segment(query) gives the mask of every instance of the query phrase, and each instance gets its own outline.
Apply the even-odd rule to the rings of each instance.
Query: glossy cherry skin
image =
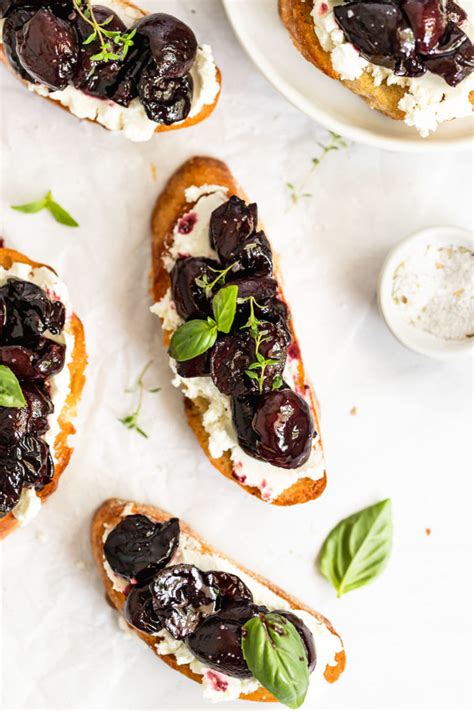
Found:
[[[176,369],[178,374],[182,377],[191,378],[208,376],[210,373],[210,357],[211,353],[209,350],[201,355],[186,361],[176,362]]]
[[[35,83],[34,78],[23,67],[18,56],[17,33],[37,12],[37,8],[26,7],[15,9],[9,13],[4,22],[2,34],[2,45],[6,56],[12,68],[25,80]]]
[[[439,41],[444,33],[447,21],[446,14],[441,4],[440,0],[425,0],[422,2],[419,0],[402,0],[403,13],[407,16],[415,37],[417,52],[424,54],[428,53]]]
[[[155,614],[163,620],[164,625],[170,634],[177,639],[183,639],[193,632],[205,616],[212,614],[217,610],[218,591],[209,584],[204,573],[194,566],[185,564],[179,564],[162,569],[154,578],[150,586]]]
[[[148,634],[153,634],[159,631],[163,628],[163,622],[154,612],[152,601],[152,596],[149,585],[142,586],[144,587],[133,586],[127,596],[124,607],[124,615],[126,620],[137,629]]]
[[[21,383],[21,387],[28,406],[22,408],[10,408],[0,407],[0,443],[10,445],[17,443],[28,434],[39,436],[45,433],[48,428],[47,418],[53,411],[53,404],[45,386],[40,383]]]
[[[275,466],[288,469],[293,469],[303,465],[310,457],[312,440],[315,434],[312,416],[308,405],[305,400],[287,386],[257,398],[233,399],[233,420],[240,446],[251,456],[266,461]]]
[[[243,242],[255,232],[258,223],[257,204],[248,205],[234,194],[227,202],[215,209],[211,215],[210,224],[210,237],[211,245],[225,264],[234,260],[234,252]]]
[[[307,653],[309,673],[312,673],[316,667],[317,657],[316,649],[314,641],[314,637],[311,631],[303,621],[294,613],[283,610],[275,610],[273,614],[278,614],[285,618],[294,625],[302,640]]]
[[[451,86],[455,87],[465,78],[471,74],[474,69],[474,49],[473,45],[465,33],[455,25],[449,25],[439,44],[434,47],[429,54],[423,58],[424,65],[429,71],[442,77]]]
[[[136,22],[133,27],[137,32],[137,38],[145,42],[154,61],[154,75],[160,78],[174,78],[182,76],[190,71],[195,61],[197,49],[197,40],[191,29],[184,23],[173,16],[163,13],[153,13]]]
[[[223,609],[236,603],[249,603],[253,602],[253,594],[241,579],[237,575],[221,571],[210,571],[206,573],[207,583],[218,590],[219,594],[219,609]]]
[[[17,377],[23,380],[42,380],[54,376],[63,369],[65,361],[65,345],[57,343],[49,339],[44,338],[40,338],[37,343],[34,350],[22,346],[14,345],[0,347],[0,363],[9,366]]]
[[[220,269],[218,263],[212,260],[198,257],[184,257],[177,260],[171,272],[172,295],[179,315],[185,320],[193,318],[205,318],[211,314],[211,304],[205,293],[204,289],[196,284],[196,280],[205,278],[212,283],[218,274],[211,269]]]
[[[54,15],[51,10],[45,8],[39,10],[17,33],[17,49],[18,57],[25,71],[35,80],[54,90],[64,90],[74,75],[79,55],[79,46],[76,33],[71,24]]]
[[[231,273],[240,276],[258,276],[262,277],[271,275],[273,267],[273,258],[270,244],[264,232],[260,231],[252,235],[243,241],[233,252],[231,256],[225,263],[230,262],[235,263]]]
[[[113,571],[124,578],[133,579],[140,584],[150,580],[157,572],[167,565],[172,558],[178,546],[180,530],[178,519],[173,518],[163,524],[152,521],[145,516],[137,514],[125,517],[109,534],[104,545],[104,555]]]
[[[16,453],[18,447],[7,448],[0,443],[0,470],[2,474],[0,477],[0,519],[11,511],[18,502],[20,498],[23,485],[23,468]]]
[[[4,306],[4,326],[2,330],[2,340],[6,343],[24,345],[36,345],[39,337],[47,330],[56,335],[60,334],[64,327],[66,314],[64,305],[59,301],[50,301],[44,290],[32,283],[18,279],[9,279],[6,285],[0,289],[0,293]]]
[[[225,610],[206,618],[186,640],[187,646],[199,661],[224,674],[241,679],[250,678],[252,675],[244,659],[241,645],[242,631],[242,626],[251,618],[258,615],[260,610],[257,606],[245,602],[231,606]]]
[[[191,109],[194,84],[190,73],[180,77],[161,77],[157,75],[154,60],[151,60],[147,66],[142,70],[138,83],[138,91],[141,102],[149,119],[161,124],[169,125],[186,119]]]

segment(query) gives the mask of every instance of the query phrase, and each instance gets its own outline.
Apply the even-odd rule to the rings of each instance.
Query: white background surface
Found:
[[[166,7],[191,23],[201,41],[211,41],[224,76],[223,99],[212,118],[196,128],[155,137],[149,144],[132,144],[93,125],[82,123],[27,92],[3,70],[0,75],[1,116],[1,231],[8,245],[54,266],[67,283],[86,329],[90,362],[74,457],[56,493],[35,522],[2,544],[3,705],[7,708],[96,709],[206,709],[198,687],[156,660],[144,645],[120,632],[114,612],[107,606],[90,554],[88,529],[91,513],[108,496],[119,496],[154,503],[182,517],[226,553],[273,580],[331,618],[347,647],[347,670],[338,683],[309,699],[306,709],[464,709],[470,707],[471,497],[470,452],[471,380],[469,361],[434,362],[405,350],[390,335],[376,310],[375,287],[379,268],[388,249],[413,230],[437,223],[470,227],[471,158],[469,154],[399,155],[355,145],[328,155],[305,187],[314,195],[291,208],[286,182],[301,183],[327,134],[278,95],[255,70],[234,37],[218,1],[147,3],[149,9]],[[322,404],[322,431],[327,451],[328,487],[321,500],[288,510],[274,508],[250,497],[211,468],[183,420],[181,395],[171,387],[157,320],[148,312],[149,218],[154,201],[169,174],[184,160],[201,152],[225,159],[258,205],[282,264],[303,352]],[[315,569],[315,559],[326,533],[343,517],[388,495],[394,500],[394,551],[386,572],[375,583],[339,599]],[[132,410],[133,398],[123,392],[151,357],[149,383],[163,389],[145,398],[141,423],[151,436],[147,441],[117,422]],[[9,205],[38,199],[49,189],[82,225],[74,231],[56,224],[46,213],[28,217],[9,210]],[[244,708],[238,701],[225,708]]]

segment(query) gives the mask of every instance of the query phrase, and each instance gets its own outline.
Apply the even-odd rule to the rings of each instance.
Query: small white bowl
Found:
[[[378,302],[380,310],[387,326],[398,341],[411,350],[433,358],[446,359],[468,354],[474,351],[474,339],[467,339],[463,341],[446,340],[419,329],[407,322],[392,297],[393,280],[395,271],[402,262],[412,254],[415,249],[428,244],[442,247],[450,246],[463,247],[474,251],[474,234],[468,230],[451,226],[436,226],[416,232],[398,244],[388,253],[381,270],[378,282]]]

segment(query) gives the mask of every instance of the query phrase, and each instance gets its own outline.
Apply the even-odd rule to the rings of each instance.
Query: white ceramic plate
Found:
[[[421,330],[405,321],[404,315],[396,305],[392,297],[392,293],[394,274],[399,265],[415,251],[421,247],[430,245],[438,247],[461,247],[474,251],[474,234],[461,228],[450,226],[435,226],[416,232],[394,247],[387,256],[381,270],[378,285],[378,302],[380,310],[387,326],[398,341],[408,348],[424,355],[434,358],[445,359],[472,354],[474,350],[474,339],[469,339],[462,341],[448,341]]]
[[[278,0],[223,0],[228,17],[240,41],[252,60],[269,81],[295,106],[326,127],[350,139],[390,150],[405,151],[431,151],[445,149],[467,149],[471,143],[474,123],[472,117],[444,123],[428,138],[421,138],[416,130],[400,121],[393,120],[372,109],[362,100],[337,81],[330,79],[303,58],[294,46],[278,15]]]

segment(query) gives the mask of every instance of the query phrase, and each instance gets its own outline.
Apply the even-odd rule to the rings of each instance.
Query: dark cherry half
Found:
[[[14,5],[13,8],[8,14],[4,22],[2,34],[2,46],[8,60],[12,68],[25,80],[35,83],[34,78],[23,67],[18,56],[17,37],[17,32],[37,13],[37,8],[27,7],[20,7],[16,10]]]
[[[209,585],[217,589],[219,593],[219,605],[220,609],[225,608],[232,604],[246,602],[253,602],[253,594],[241,579],[237,575],[221,571],[210,571],[205,574]]]
[[[34,79],[54,90],[63,90],[72,78],[78,62],[79,48],[77,36],[71,24],[53,14],[49,8],[42,8],[35,13],[17,33],[17,52],[19,60],[26,72]]]
[[[217,275],[212,269],[219,269],[219,264],[213,260],[197,257],[184,257],[177,260],[171,272],[172,293],[178,314],[184,319],[195,318],[205,318],[211,314],[211,306],[204,289],[196,284],[196,280],[205,279],[209,282],[213,282]]]
[[[53,405],[46,387],[40,383],[21,383],[22,391],[28,406],[24,408],[10,408],[0,407],[0,443],[10,445],[17,443],[28,434],[38,436],[45,433],[48,428],[47,416],[53,412]]]
[[[271,246],[264,232],[261,231],[252,235],[243,241],[234,251],[229,261],[233,261],[237,262],[231,272],[240,276],[271,276],[273,267],[273,260]]]
[[[201,355],[187,361],[176,362],[177,373],[182,377],[189,378],[202,377],[210,375],[210,357],[211,353],[209,350]]]
[[[177,639],[183,639],[196,630],[199,624],[205,616],[212,614],[217,610],[218,591],[208,583],[206,575],[193,565],[179,564],[162,569],[154,578],[150,587],[152,594],[154,611],[158,617],[163,618],[163,624],[173,637]]]
[[[145,42],[154,61],[154,74],[160,78],[176,78],[187,74],[191,69],[195,60],[198,46],[196,38],[191,28],[174,16],[164,13],[153,13],[136,22],[133,27],[137,30],[137,37]]]
[[[211,215],[210,224],[210,237],[211,245],[216,251],[223,262],[235,261],[233,255],[236,249],[251,235],[255,232],[258,220],[256,204],[246,205],[244,201],[234,195],[227,202],[215,209]]]
[[[153,58],[142,71],[138,83],[138,91],[141,102],[149,119],[161,124],[169,125],[186,119],[191,109],[194,84],[190,73],[180,77],[161,77],[157,75],[155,63]]]
[[[126,620],[133,626],[143,632],[149,634],[153,634],[163,629],[163,621],[155,613],[153,608],[151,591],[149,584],[142,587],[133,586],[127,596],[124,607],[124,615]]]
[[[258,615],[261,609],[254,605],[246,603],[241,603],[229,607],[222,611],[206,618],[186,640],[187,646],[199,661],[224,674],[238,678],[250,678],[252,675],[244,659],[241,646],[242,626],[251,618]]]
[[[40,338],[34,350],[22,346],[14,345],[0,347],[0,363],[9,366],[17,377],[23,380],[42,380],[54,376],[64,368],[66,346],[45,338]]]
[[[314,637],[311,631],[307,626],[296,614],[282,610],[275,610],[273,614],[278,614],[285,618],[293,624],[302,639],[307,655],[309,672],[312,673],[316,667],[317,657],[316,649],[314,641]]]
[[[267,461],[275,466],[292,469],[303,465],[310,457],[312,440],[315,434],[313,420],[309,407],[305,400],[287,386],[258,398],[234,398],[233,403],[233,420],[240,446],[251,456]]]
[[[56,335],[60,334],[64,328],[66,312],[63,304],[59,301],[51,301],[42,288],[30,282],[12,278],[1,288],[0,293],[4,306],[4,325],[2,329],[2,340],[6,343],[13,343],[26,346],[37,343],[39,337],[47,330]]]
[[[113,571],[124,578],[133,579],[141,584],[149,580],[160,570],[170,562],[178,546],[180,532],[179,519],[173,518],[164,523],[156,523],[141,514],[126,516],[109,534],[104,545],[104,555]]]

